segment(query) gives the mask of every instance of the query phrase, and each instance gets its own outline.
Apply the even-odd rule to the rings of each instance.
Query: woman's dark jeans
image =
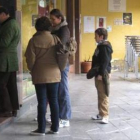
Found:
[[[49,83],[45,84],[35,84],[36,93],[38,102],[38,130],[40,133],[44,133],[46,128],[46,119],[45,114],[46,116],[46,109],[47,103],[48,101],[50,105],[51,115],[51,119],[52,123],[51,128],[52,131],[57,132],[59,127],[59,112],[58,95],[58,91],[59,83]]]

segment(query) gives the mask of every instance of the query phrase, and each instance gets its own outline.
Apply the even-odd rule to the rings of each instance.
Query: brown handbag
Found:
[[[53,35],[54,40],[55,44],[56,52],[56,58],[60,71],[63,71],[65,68],[68,62],[69,52],[65,50],[64,49],[63,45],[60,40],[57,36]]]

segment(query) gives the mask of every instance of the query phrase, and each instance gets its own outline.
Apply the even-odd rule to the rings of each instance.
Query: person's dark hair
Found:
[[[0,14],[3,13],[5,13],[7,16],[9,13],[8,9],[7,9],[4,7],[0,6]]]
[[[49,19],[50,18],[48,18],[44,16],[39,18],[36,20],[36,22],[35,27],[37,31],[49,31],[50,26],[51,28],[51,23]]]
[[[50,15],[52,15],[58,18],[62,17],[61,18],[61,22],[65,21],[64,20],[64,16],[60,10],[58,9],[53,9],[50,13]]]
[[[95,33],[99,35],[100,36],[104,35],[103,36],[103,38],[105,41],[108,37],[108,33],[106,29],[104,28],[99,28],[95,30]]]

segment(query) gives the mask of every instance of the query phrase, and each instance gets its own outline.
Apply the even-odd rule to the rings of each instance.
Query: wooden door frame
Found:
[[[74,36],[73,32],[74,26],[73,22],[74,24],[74,18],[73,14],[74,16],[73,9],[73,4],[74,6],[73,0],[67,0],[66,3],[66,16],[68,24],[68,27],[70,31],[70,36],[72,37]]]
[[[77,51],[75,55],[75,72],[76,74],[80,74],[81,72],[80,56],[80,0],[75,0],[74,10],[75,8],[74,12],[75,10],[75,38],[77,42]]]
[[[80,1],[82,0],[67,0],[66,3],[66,16],[68,24],[68,25],[70,32],[71,37],[75,37],[75,38],[77,42],[77,51],[75,55],[75,72],[76,74],[80,74],[81,72],[80,56]]]

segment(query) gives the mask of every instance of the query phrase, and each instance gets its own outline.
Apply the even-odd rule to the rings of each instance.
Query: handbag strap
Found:
[[[55,35],[51,35],[53,36],[55,45],[58,43],[61,43],[60,39]]]

